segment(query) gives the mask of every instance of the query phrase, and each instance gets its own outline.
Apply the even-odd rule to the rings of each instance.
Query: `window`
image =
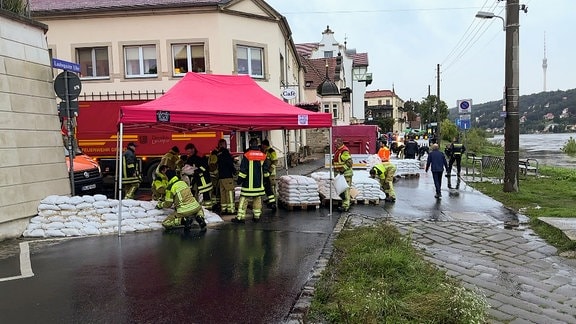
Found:
[[[333,51],[324,51],[324,58],[332,58],[333,56]]]
[[[332,110],[333,118],[335,119],[339,118],[338,115],[338,105],[339,104],[335,103],[333,104],[332,105]]]
[[[284,58],[282,54],[280,54],[280,84],[283,85],[287,85],[285,78],[285,69],[284,65],[285,63]]]
[[[146,46],[128,46],[124,47],[125,63],[125,75],[127,78],[144,77],[157,77],[157,70],[156,47],[155,45],[148,45]]]
[[[202,73],[206,71],[204,48],[203,44],[172,44],[173,70],[173,76],[182,76],[189,71]]]
[[[254,77],[264,78],[263,52],[262,48],[251,47],[241,46],[237,46],[237,68],[238,74],[247,74]]]
[[[330,105],[328,104],[324,104],[323,107],[323,112],[326,113],[330,113]]]
[[[382,105],[382,100],[380,99],[378,99],[378,105]]]
[[[388,107],[391,103],[390,99],[386,99],[386,104]]]
[[[85,48],[76,48],[76,60],[80,65],[80,73],[82,78],[109,78],[109,68],[108,47],[87,47]]]

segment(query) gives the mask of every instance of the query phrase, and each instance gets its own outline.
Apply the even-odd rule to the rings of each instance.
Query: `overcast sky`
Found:
[[[455,107],[458,99],[473,99],[473,103],[477,104],[501,99],[503,94],[505,66],[505,34],[502,20],[474,18],[477,11],[490,11],[505,18],[505,1],[486,0],[265,0],[288,19],[295,43],[319,42],[327,24],[340,44],[347,40],[347,47],[369,54],[369,70],[373,75],[373,82],[367,90],[391,89],[393,84],[398,95],[404,100],[420,101],[427,95],[430,84],[432,94],[436,94],[436,66],[441,63],[440,96],[450,107]],[[528,5],[528,13],[520,12],[520,95],[536,93],[544,90],[542,62],[544,55],[544,36],[546,40],[546,55],[548,62],[546,87],[548,91],[576,88],[576,49],[576,0],[521,0],[520,4]]]

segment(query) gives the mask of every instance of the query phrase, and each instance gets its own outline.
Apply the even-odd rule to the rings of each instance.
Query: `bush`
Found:
[[[566,142],[561,150],[565,153],[571,155],[576,155],[576,140],[572,137],[571,136],[567,142]]]

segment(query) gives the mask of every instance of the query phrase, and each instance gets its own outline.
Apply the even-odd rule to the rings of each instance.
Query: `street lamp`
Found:
[[[504,143],[504,183],[503,192],[518,192],[519,128],[519,107],[518,103],[519,97],[519,13],[520,9],[519,0],[507,0],[506,19],[489,12],[477,12],[476,17],[484,19],[489,19],[497,17],[503,20],[506,33],[505,66],[505,87],[506,107]],[[527,7],[523,5],[522,10],[526,12]]]
[[[368,66],[354,66],[352,70],[352,118],[356,118],[355,117],[354,111],[356,106],[355,104],[356,98],[354,91],[354,83],[355,81],[360,82],[365,82],[366,80]]]

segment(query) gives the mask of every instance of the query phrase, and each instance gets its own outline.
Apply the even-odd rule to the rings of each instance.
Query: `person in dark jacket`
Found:
[[[241,162],[237,182],[237,184],[241,186],[240,199],[238,209],[237,217],[233,218],[231,222],[240,223],[244,223],[249,200],[252,200],[253,220],[255,222],[259,222],[262,211],[262,197],[265,193],[263,181],[264,176],[263,171],[263,164],[266,159],[266,154],[261,151],[258,145],[258,138],[252,138],[249,142],[249,149],[245,152]]]
[[[212,191],[213,187],[208,168],[208,162],[207,158],[199,156],[196,148],[194,144],[190,143],[186,145],[185,149],[187,153],[187,159],[183,168],[183,174],[190,176],[190,186],[197,200],[202,194],[202,204],[204,208],[211,209],[213,204],[212,195]],[[185,168],[188,169],[192,170],[192,174],[185,174],[188,172],[184,172]]]
[[[419,146],[417,142],[415,141],[413,136],[411,136],[408,142],[405,143],[404,152],[404,158],[407,159],[416,159],[416,155],[418,152]]]
[[[236,169],[234,163],[234,159],[227,147],[227,143],[225,139],[220,139],[218,143],[218,150],[216,154],[216,160],[218,176],[218,183],[220,195],[221,214],[235,214],[235,196],[234,187],[235,189],[233,178],[236,172]]]
[[[135,152],[136,144],[132,142],[128,143],[126,151],[123,154],[122,186],[125,194],[124,199],[134,199],[137,191],[141,182],[141,178],[139,168],[139,164]]]
[[[461,144],[458,138],[454,138],[450,146],[450,150],[451,154],[447,171],[447,176],[448,178],[451,174],[452,167],[454,163],[455,161],[456,163],[457,171],[457,175],[459,178],[461,171],[461,159],[463,154],[465,153],[466,149],[462,143]]]
[[[444,169],[448,170],[448,165],[445,157],[443,153],[439,149],[438,144],[432,144],[432,150],[428,156],[425,170],[427,173],[429,169],[431,169],[435,187],[435,198],[440,198],[441,194],[442,176]]]

